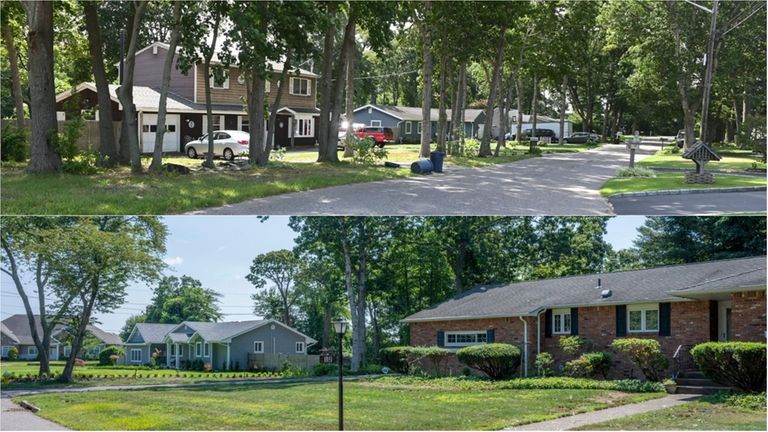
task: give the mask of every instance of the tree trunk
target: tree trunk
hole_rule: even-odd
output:
[[[538,91],[539,93],[538,84],[538,78],[535,74],[533,80],[533,88],[531,108],[532,124],[532,135],[538,137],[537,128],[537,119],[538,97]]]
[[[332,303],[326,302],[323,306],[323,317],[322,340],[322,348],[332,348],[331,332],[332,310]]]
[[[176,48],[179,39],[182,2],[175,2],[173,9],[173,25],[170,37],[168,53],[164,63],[160,93],[160,97],[157,118],[157,130],[155,140],[155,145],[153,151],[153,158],[150,166],[150,170],[157,173],[162,171],[163,140],[166,127],[166,117],[167,95],[169,88],[171,76],[171,72],[175,58]]]
[[[271,107],[268,122],[265,148],[258,162],[259,166],[266,166],[268,163],[270,155],[273,145],[275,125],[276,124],[277,110],[279,109],[286,86],[290,85],[288,77],[292,55],[292,51],[290,49],[287,53],[280,79],[275,100]]]
[[[494,63],[491,86],[486,111],[486,123],[490,122],[490,128],[487,123],[484,129],[479,154],[482,157],[491,156],[490,142],[492,133],[492,124],[494,108],[496,101],[496,96],[498,91],[504,52],[506,45],[506,35],[507,25],[505,22],[501,27],[496,57]]]
[[[378,319],[377,308],[374,302],[372,300],[368,306],[368,313],[371,320],[371,324],[373,332],[372,343],[372,350],[376,358],[377,364],[380,360],[379,356],[381,344],[381,330]]]
[[[135,61],[135,54],[137,49],[139,28],[147,3],[144,1],[131,6],[136,8],[129,26],[132,28],[129,43],[129,47],[126,56],[124,71],[125,75],[121,84],[117,91],[118,97],[123,108],[123,117],[122,129],[125,133],[125,144],[128,148],[130,156],[131,169],[132,173],[137,174],[142,173],[138,134],[138,122],[136,108],[133,102],[133,84]]]
[[[210,84],[211,74],[210,65],[214,51],[215,51],[219,28],[219,24],[221,18],[219,14],[215,14],[213,26],[213,34],[211,44],[207,47],[208,51],[205,55],[203,65],[204,85],[207,125],[207,131],[208,149],[205,161],[203,165],[209,168],[214,168],[215,166],[213,161],[214,155],[213,116],[212,113],[211,88]],[[260,131],[263,130],[263,121],[255,124],[250,123],[250,127],[254,128]]]
[[[53,25],[53,2],[23,1],[22,5],[26,12],[28,27],[27,41],[28,45],[28,69],[31,121],[30,154],[30,161],[27,167],[27,172],[34,173],[41,173],[59,171],[62,167],[61,157],[55,148],[54,135],[59,131],[56,116],[54,74],[54,59],[53,44],[54,40]]]
[[[441,60],[441,68],[439,90],[439,114],[438,125],[437,148],[437,152],[445,152],[446,131],[447,125],[446,100],[447,82],[449,71],[449,65],[447,59],[447,55],[443,53]]]
[[[562,82],[561,89],[560,109],[559,126],[559,144],[564,144],[565,134],[565,117],[567,106],[566,96],[567,90],[567,83],[568,77],[565,75]]]
[[[357,45],[353,42],[353,50],[347,55],[346,74],[346,92],[345,115],[347,122],[344,151],[344,157],[347,158],[354,156],[354,150],[352,144],[354,139],[353,130],[354,102],[354,68],[356,60]]]
[[[518,143],[522,142],[523,124],[524,115],[522,108],[522,98],[523,88],[522,75],[520,70],[518,69],[516,73],[515,85],[516,91],[517,114],[516,119],[516,140]]]
[[[329,127],[327,132],[325,154],[324,160],[334,162],[339,162],[337,147],[339,125],[345,86],[346,65],[355,47],[355,38],[356,16],[354,7],[351,3],[348,14],[348,18],[344,33],[341,52],[336,64],[334,73],[335,79],[333,86],[333,97],[331,105],[331,115]]]
[[[449,142],[455,142],[463,125],[459,120],[459,96],[461,81],[461,73],[459,69],[459,75],[454,75],[454,78],[451,82],[453,86],[451,98],[452,99],[452,103],[449,134],[447,138]],[[448,152],[452,151],[453,145],[449,145]],[[462,66],[459,63],[459,68]]]
[[[18,61],[18,55],[14,41],[12,31],[8,22],[2,23],[2,36],[8,55],[10,70],[10,75],[12,86],[12,92],[16,114],[16,128],[21,131],[25,129],[24,114],[24,105],[19,72]]]
[[[265,89],[265,81],[262,77],[266,65],[262,63],[255,66],[251,71],[251,78],[247,94],[247,98],[249,122],[249,164],[256,165],[262,160],[264,148],[264,117]]]
[[[459,112],[458,121],[460,128],[459,136],[461,149],[463,150],[465,139],[465,109],[466,89],[467,85],[466,80],[466,62],[463,62],[461,66],[459,85],[458,99],[459,99],[457,103]]]
[[[420,157],[429,157],[431,141],[431,113],[432,91],[432,62],[431,39],[429,24],[423,21],[420,25],[420,32],[422,36],[423,64],[423,87],[422,110],[422,124],[420,138]],[[426,0],[424,4],[424,21],[428,21],[431,8],[431,0]]]
[[[500,153],[500,148],[506,145],[506,138],[505,136],[509,127],[509,97],[508,86],[504,86],[501,92],[503,95],[499,109],[500,116],[499,125],[499,130],[497,142],[494,152],[494,156],[498,157]],[[503,72],[501,72],[502,76]]]
[[[333,61],[332,63],[335,29],[333,26],[327,26],[324,36],[322,74],[321,81],[322,89],[320,103],[320,114],[318,122],[318,162],[326,162],[327,147],[331,144],[327,143],[328,132],[330,121],[331,99],[333,87]],[[328,4],[328,14],[331,15],[337,12],[337,3],[332,2]]]

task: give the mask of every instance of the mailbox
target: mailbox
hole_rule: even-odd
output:
[[[330,364],[334,362],[334,356],[332,352],[330,350],[326,349],[322,349],[319,356],[320,363],[326,364]]]

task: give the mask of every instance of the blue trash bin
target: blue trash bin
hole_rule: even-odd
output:
[[[433,172],[433,166],[432,162],[428,159],[423,159],[416,161],[411,164],[411,172],[418,174],[427,174]]]
[[[443,172],[443,162],[445,157],[445,153],[437,151],[430,152],[430,160],[432,163],[434,172],[441,173]]]

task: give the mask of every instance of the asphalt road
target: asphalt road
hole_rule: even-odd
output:
[[[609,198],[615,213],[621,215],[711,215],[729,213],[756,212],[766,212],[766,191],[758,191],[754,192],[734,192],[664,195],[637,197]]]
[[[245,215],[611,215],[612,210],[607,200],[600,196],[599,190],[603,183],[614,176],[617,170],[628,165],[629,155],[624,145],[605,145],[597,149],[584,152],[567,154],[554,154],[507,164],[478,168],[449,167],[445,173],[334,187],[250,200],[240,203],[197,211],[192,214]],[[636,156],[637,161],[654,152],[653,147],[641,149]]]

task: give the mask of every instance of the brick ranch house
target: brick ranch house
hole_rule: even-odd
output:
[[[444,302],[406,317],[402,322],[410,325],[411,344],[415,346],[441,346],[455,351],[464,346],[495,342],[515,344],[521,348],[521,374],[532,372],[536,353],[551,352],[559,365],[566,356],[558,347],[560,336],[577,335],[592,341],[592,351],[610,351],[610,343],[617,338],[632,337],[657,339],[670,362],[670,369],[674,369],[676,361],[690,361],[689,349],[695,344],[708,341],[766,341],[766,256],[761,256],[618,272],[556,278],[474,288]],[[627,360],[614,355],[613,373],[622,376],[640,375]],[[450,373],[459,373],[464,367],[453,357],[447,366]]]

